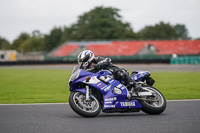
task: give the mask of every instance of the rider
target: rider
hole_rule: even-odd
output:
[[[81,68],[90,72],[96,73],[97,72],[101,70],[108,70],[112,72],[113,76],[116,80],[123,81],[123,83],[128,87],[126,88],[130,91],[132,91],[132,89],[137,93],[140,88],[138,85],[138,88],[134,80],[129,76],[128,72],[124,69],[122,69],[116,66],[111,63],[111,59],[109,58],[105,58],[98,56],[95,57],[94,53],[93,52],[89,50],[85,50],[80,53],[79,54],[77,59],[80,66],[80,68]]]

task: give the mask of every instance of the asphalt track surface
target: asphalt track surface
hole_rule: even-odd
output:
[[[109,114],[105,113],[100,113],[99,117],[91,118],[85,118],[78,115],[70,108],[69,104],[46,104],[36,105],[38,104],[30,105],[0,105],[0,133],[200,133],[200,100],[196,100],[192,101],[167,101],[167,107],[164,113],[157,115],[149,115],[142,112],[128,113],[113,113]]]

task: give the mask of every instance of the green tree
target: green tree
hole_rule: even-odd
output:
[[[163,39],[168,40],[173,39],[177,39],[178,37],[177,32],[176,34],[176,29],[173,27],[175,26],[173,26],[168,23],[161,22],[158,24],[153,25],[155,26],[147,26],[138,32],[138,38],[141,39],[149,39],[154,40],[161,39],[161,40]]]
[[[0,37],[0,50],[8,50],[10,47],[10,43],[4,38]]]
[[[52,29],[49,35],[45,35],[44,39],[44,43],[45,51],[49,51],[58,46],[61,44],[62,32],[63,34],[62,28],[58,28],[56,27]]]
[[[31,38],[27,40],[21,44],[19,49],[21,50],[19,51],[28,52],[35,51],[39,51],[43,50],[43,38],[37,37],[31,37]]]
[[[89,40],[116,39],[122,39],[133,38],[136,36],[135,35],[129,23],[124,23],[122,22],[122,18],[119,14],[119,9],[115,8],[110,8],[112,7],[107,8],[101,7],[96,7],[96,8],[86,13],[85,13],[78,18],[78,22],[72,25],[71,27],[72,29],[71,38],[79,41],[84,40]]]
[[[188,31],[185,25],[179,24],[177,24],[174,26],[177,34],[179,38],[184,39],[189,39],[188,32]]]
[[[19,47],[20,51],[23,52],[38,51],[43,51],[44,49],[44,40],[43,35],[39,32],[41,31],[36,30],[32,32],[32,36],[28,39],[22,43],[21,44]]]
[[[14,40],[13,44],[11,45],[11,49],[14,49],[20,52],[24,52],[23,49],[20,49],[20,45],[26,41],[30,38],[30,35],[27,33],[21,33],[18,38]]]
[[[73,41],[77,39],[75,37],[74,39],[73,32],[73,28],[69,27],[64,27],[62,35],[60,42],[61,43],[63,43],[67,41]]]

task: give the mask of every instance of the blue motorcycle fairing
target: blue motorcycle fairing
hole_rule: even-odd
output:
[[[70,88],[70,91],[74,91],[72,90],[79,88],[79,85],[84,81],[86,77],[91,77],[95,74],[94,73],[88,72],[81,69],[77,69],[78,73],[77,74],[75,70],[74,74],[73,72],[70,78],[69,84]]]
[[[119,101],[126,101],[127,94],[127,90],[126,87],[125,87],[118,81],[111,83],[111,86],[109,90],[107,91],[108,90],[104,90],[108,92],[106,92],[104,93],[103,98],[104,103],[103,106],[103,111],[104,109],[113,108],[121,108],[118,106],[116,106],[116,102]],[[115,93],[114,89],[115,87],[121,90],[122,93],[120,94]]]
[[[77,88],[81,88],[79,87],[82,82],[83,84],[83,82],[85,79],[85,77],[81,77],[83,78],[79,78],[75,79],[71,84],[70,82],[70,89],[68,90],[73,91],[77,89]]]
[[[86,88],[79,88],[81,89],[76,89],[72,91],[74,92],[81,92],[85,94],[86,94]]]
[[[141,81],[145,76],[149,76],[150,74],[150,72],[148,71],[134,71],[134,73],[137,73],[131,77],[134,81]]]
[[[94,73],[82,70],[81,71],[81,72],[79,76],[82,77],[91,76],[89,75],[94,75]]]
[[[125,102],[123,101],[119,102],[121,101],[116,101],[115,106],[115,108],[142,108],[141,104],[137,101],[139,100],[134,99],[136,100],[126,101]]]
[[[106,93],[103,98],[104,101],[103,110],[107,109],[120,108],[142,108],[142,107],[138,101],[136,100],[132,100],[127,102],[126,99],[127,95],[127,91],[126,87],[121,84],[118,82],[119,83],[115,84],[115,88],[116,87],[121,90],[122,90],[122,94],[118,94],[114,93],[114,88]]]
[[[74,76],[73,73],[70,79],[70,91],[79,91],[85,94],[86,93],[86,89],[84,88],[80,88],[80,84],[82,83],[87,84],[90,86],[99,90],[102,95],[103,99],[103,110],[107,109],[122,108],[143,108],[137,100],[126,101],[127,95],[127,88],[122,84],[118,81],[112,78],[108,78],[106,81],[106,82],[99,79],[98,78],[102,76],[111,75],[109,74],[112,74],[107,71],[102,71],[97,73],[93,73],[82,70],[81,69],[79,73],[76,73],[76,71]],[[89,82],[85,82],[87,81],[85,80],[86,76],[91,78],[90,79]],[[121,94],[118,94],[116,91],[115,93],[115,89],[121,90]],[[73,79],[72,77],[73,75]],[[75,77],[77,78],[74,78]]]
[[[110,71],[106,70],[103,70],[96,73],[101,76],[105,76],[110,75],[111,77],[112,73]]]

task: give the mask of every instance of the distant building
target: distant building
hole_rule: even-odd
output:
[[[15,50],[0,50],[0,60],[1,62],[6,61],[16,61],[16,59],[17,51]]]
[[[16,57],[16,60],[19,61],[43,61],[44,59],[45,52],[41,51],[36,51],[34,52],[27,52],[23,54],[18,53]]]

